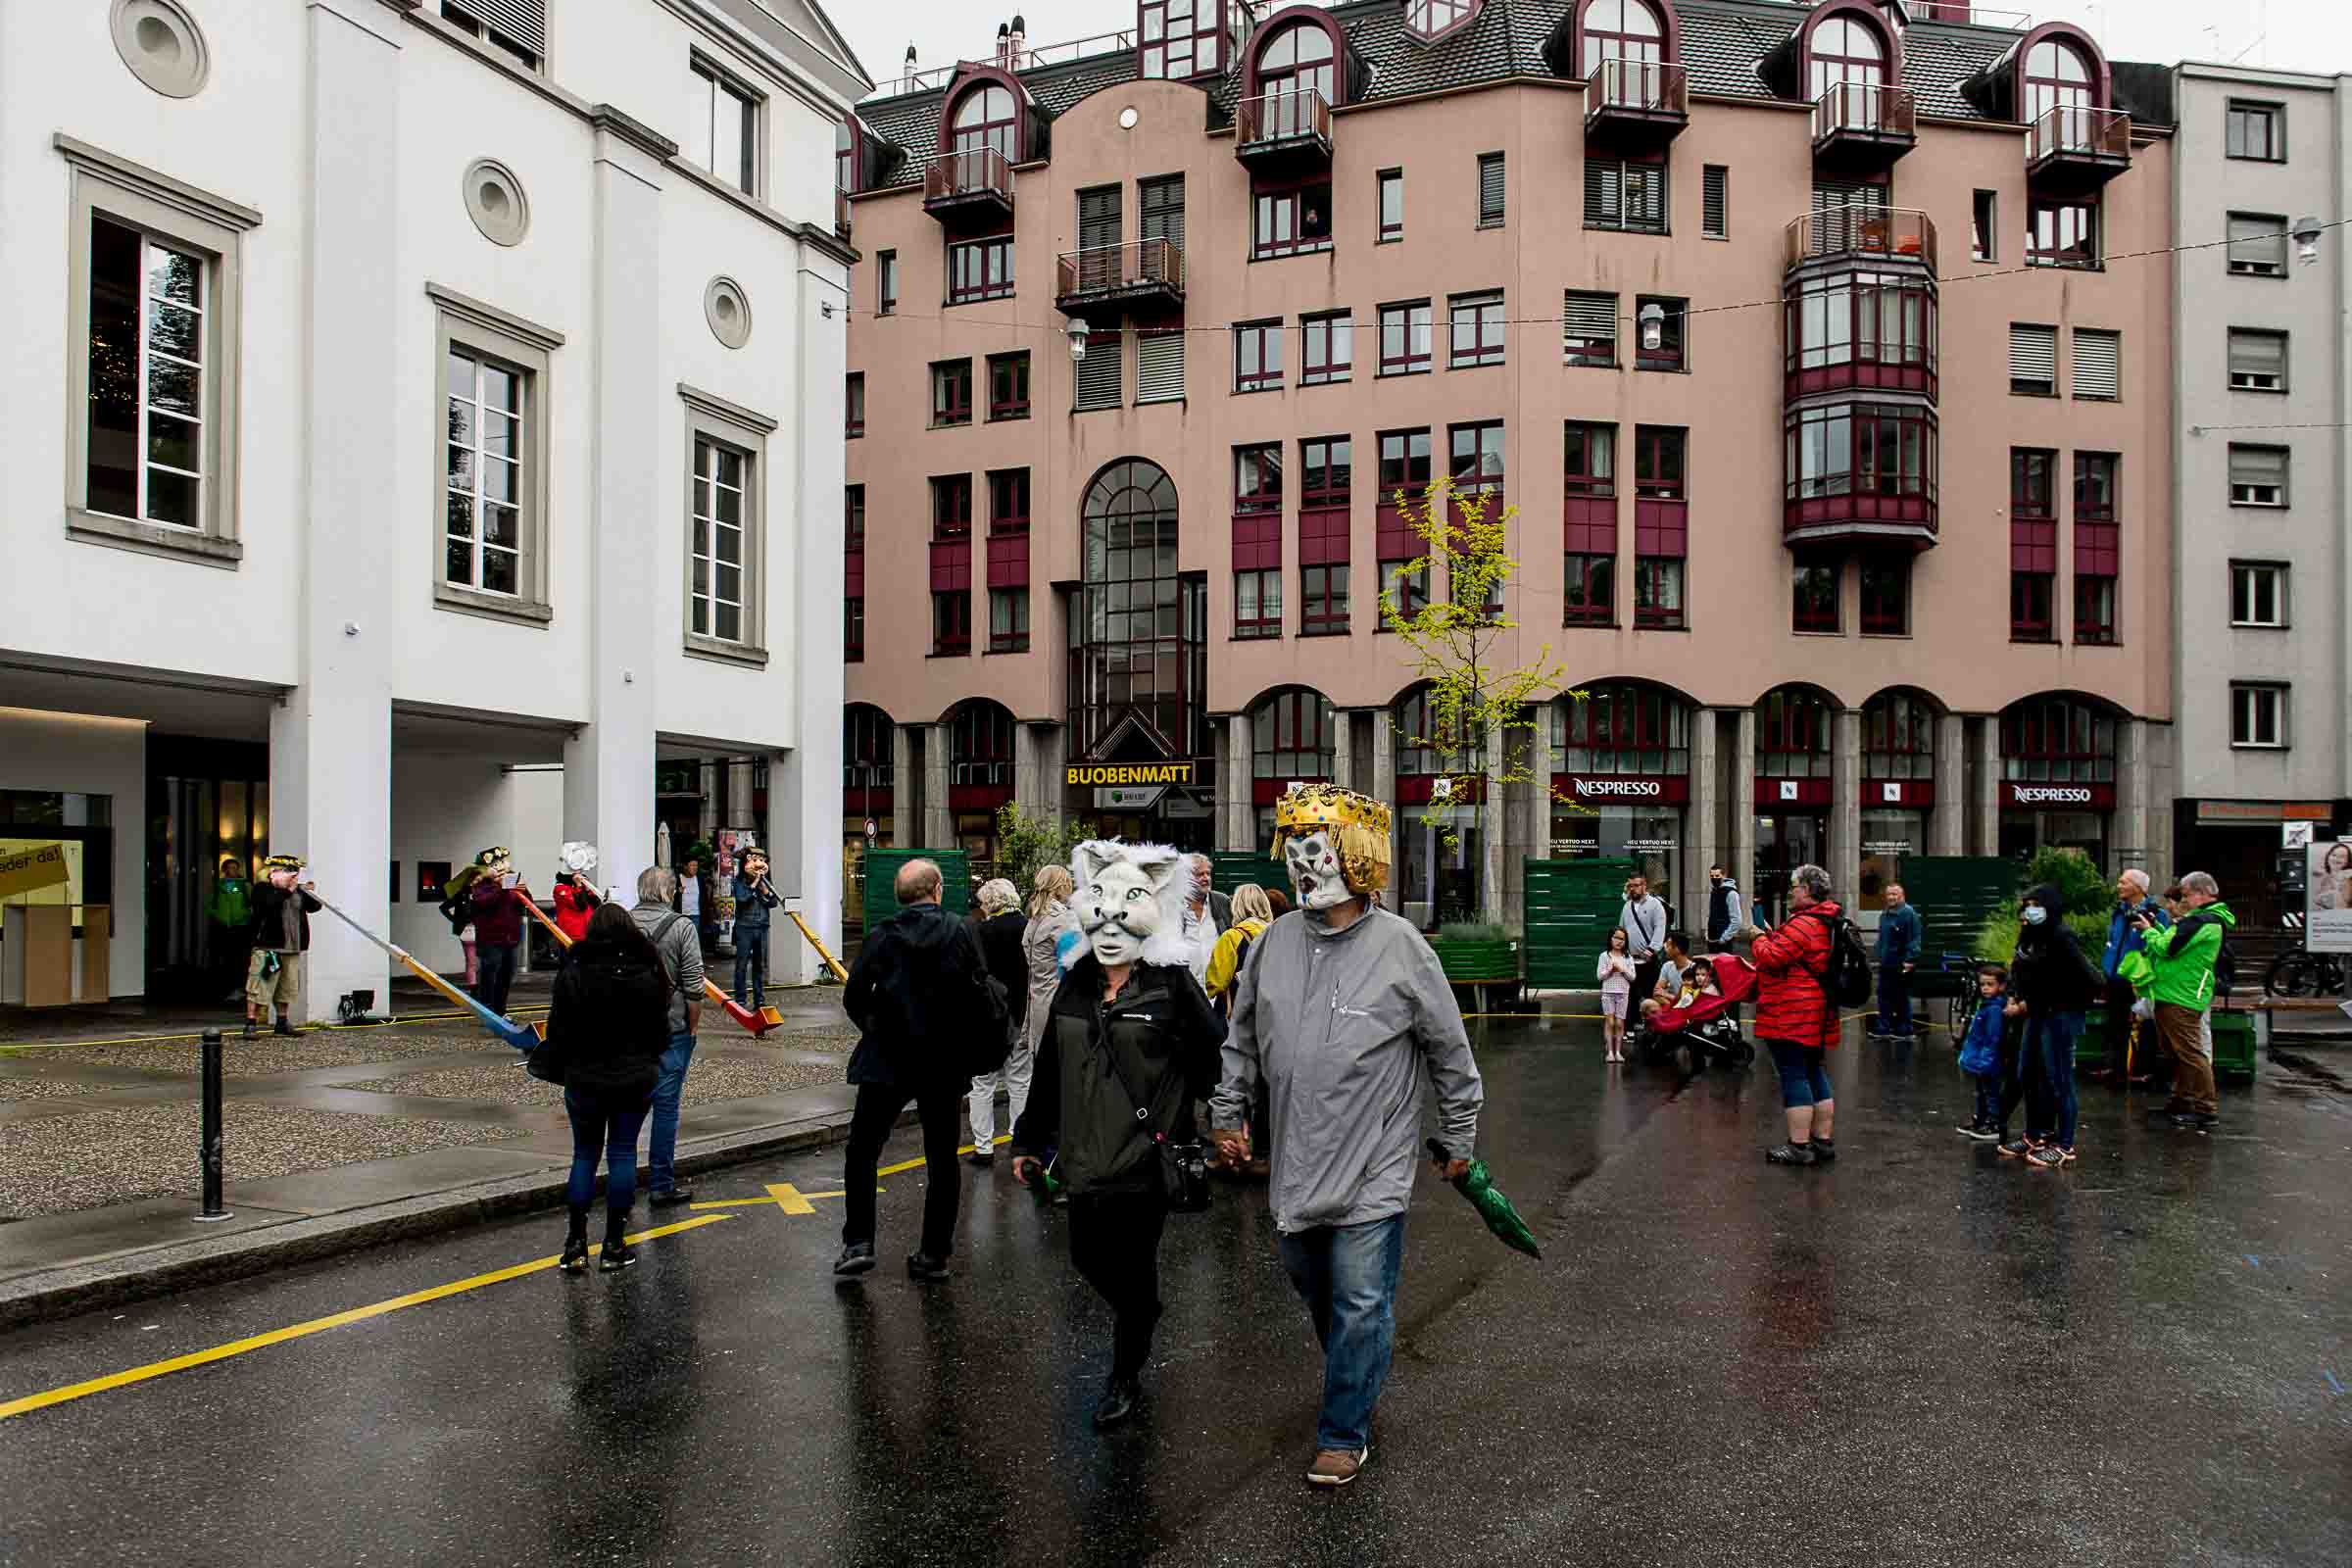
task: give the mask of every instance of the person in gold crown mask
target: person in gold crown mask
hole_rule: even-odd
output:
[[[1305,1304],[1325,1356],[1324,1392],[1309,1484],[1335,1488],[1351,1483],[1369,1456],[1369,1425],[1394,1350],[1396,1298],[1425,1078],[1437,1095],[1446,1180],[1463,1174],[1474,1149],[1483,1085],[1452,992],[1434,954],[1412,925],[1376,902],[1390,875],[1390,808],[1336,785],[1297,787],[1278,804],[1274,851],[1286,863],[1303,917],[1279,919],[1260,937],[1236,989],[1211,1122],[1226,1162],[1248,1159],[1251,1141],[1241,1129],[1259,1082],[1267,1085],[1273,1144],[1269,1196],[1285,1268]]]

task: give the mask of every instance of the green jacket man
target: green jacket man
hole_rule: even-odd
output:
[[[2153,1000],[2157,1034],[2176,1061],[2173,1101],[2166,1110],[2176,1126],[2201,1133],[2219,1122],[2210,1033],[2204,1017],[2215,997],[2217,967],[2228,931],[2236,925],[2233,912],[2220,900],[2218,885],[2210,874],[2197,870],[2180,877],[2180,918],[2169,928],[2155,927],[2149,913],[2135,916],[2143,946],[2121,963],[2118,974]]]

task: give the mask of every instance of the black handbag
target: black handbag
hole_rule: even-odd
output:
[[[1211,1205],[1205,1148],[1200,1141],[1174,1142],[1158,1129],[1151,1129],[1154,1161],[1162,1196],[1170,1212],[1187,1214],[1203,1212]],[[1109,1040],[1106,1022],[1102,1047],[1114,1076],[1128,1100],[1136,1102],[1135,1119],[1140,1124],[1150,1123],[1150,1109],[1127,1083]]]
[[[542,1033],[540,1041],[527,1054],[524,1063],[526,1072],[533,1078],[560,1086],[565,1082],[564,1051],[560,1040],[549,1037],[545,1032],[546,1026],[543,1022],[540,1026]]]

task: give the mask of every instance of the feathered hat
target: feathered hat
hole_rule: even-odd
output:
[[[306,862],[303,858],[296,854],[270,854],[263,862],[263,871],[268,872],[283,871],[300,872],[305,866]]]
[[[504,846],[494,846],[480,850],[475,858],[475,865],[487,868],[505,862],[511,862],[512,851]]]
[[[1352,893],[1374,895],[1388,887],[1391,873],[1392,813],[1390,808],[1360,793],[1330,783],[1300,785],[1279,798],[1276,804],[1276,828],[1270,855],[1281,859],[1287,840],[1320,831],[1332,831],[1340,856],[1345,882]]]
[[[1182,933],[1183,914],[1190,893],[1188,855],[1164,844],[1131,844],[1116,840],[1095,840],[1082,843],[1072,851],[1071,865],[1075,886],[1072,900],[1074,907],[1106,870],[1120,861],[1134,865],[1152,887],[1159,924],[1145,942],[1140,956],[1146,963],[1180,965],[1188,963],[1190,955]]]
[[[565,871],[575,876],[591,875],[598,864],[598,853],[595,844],[583,841],[566,841],[561,846],[560,862]]]

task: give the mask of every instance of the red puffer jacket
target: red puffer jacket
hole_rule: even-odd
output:
[[[1835,1048],[1839,1030],[1839,1014],[1817,976],[1828,968],[1833,947],[1832,931],[1843,912],[1836,903],[1824,901],[1790,915],[1781,927],[1759,935],[1752,945],[1752,962],[1762,981],[1755,1032],[1758,1039],[1786,1041],[1799,1046]]]

